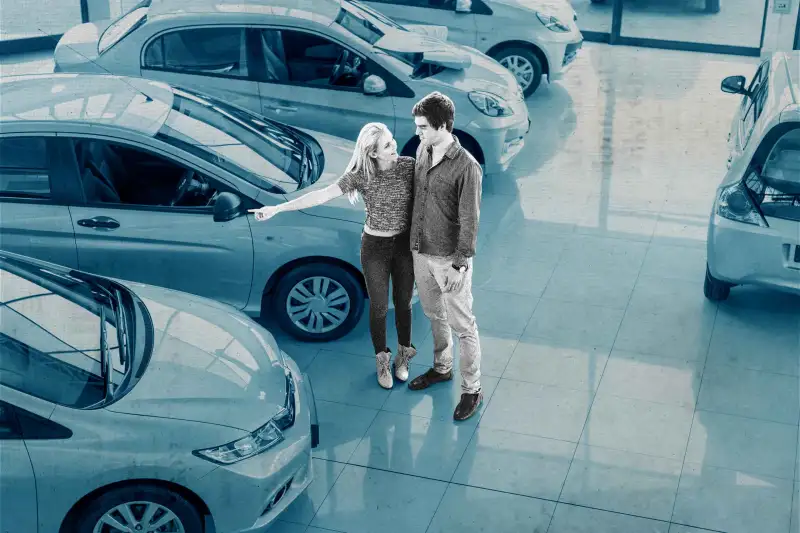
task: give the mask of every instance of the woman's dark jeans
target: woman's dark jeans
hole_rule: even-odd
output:
[[[392,237],[381,237],[362,233],[361,257],[362,267],[365,277],[370,306],[369,312],[371,337],[376,354],[387,349],[386,338],[386,317],[388,310],[388,297],[390,276],[392,281],[392,295],[396,315],[395,320],[399,345],[411,346],[412,299],[414,286],[413,258],[410,248],[410,235],[407,231]]]

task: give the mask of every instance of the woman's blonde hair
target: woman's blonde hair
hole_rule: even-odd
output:
[[[379,142],[384,133],[391,133],[385,124],[377,122],[371,122],[363,126],[356,141],[355,149],[352,157],[346,168],[345,173],[351,173],[357,175],[362,174],[367,182],[377,173],[377,161],[369,154],[377,150]],[[354,190],[348,194],[351,203],[355,203],[359,198],[358,192]]]

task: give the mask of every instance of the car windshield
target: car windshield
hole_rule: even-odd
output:
[[[103,404],[112,399],[130,376],[132,367],[133,339],[128,335],[129,319],[134,313],[121,295],[110,293],[104,286],[92,281],[92,277],[64,269],[52,270],[5,257],[0,260],[0,382],[4,385],[57,404],[77,408],[89,408]]]
[[[104,32],[100,38],[98,44],[98,53],[101,54],[116,44],[124,37],[145,23],[151,0],[142,0],[131,9],[113,22]]]
[[[259,116],[215,98],[184,89],[174,88],[174,104],[157,137],[246,179],[257,186],[278,194],[293,192],[315,182],[320,173],[311,154],[312,150],[302,135],[292,128]]]

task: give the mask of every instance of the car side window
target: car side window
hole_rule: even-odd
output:
[[[0,197],[46,199],[51,198],[51,191],[47,144],[47,139],[43,137],[5,137],[0,139]]]
[[[229,189],[194,170],[183,167],[170,160],[153,153],[119,144],[93,139],[75,139],[74,144],[86,204],[107,204],[185,208],[210,211],[219,193]]]
[[[148,44],[144,54],[143,67],[147,69],[154,69],[205,75],[245,78],[249,77],[249,67],[247,58],[246,33],[245,28],[220,27],[216,28],[194,28],[170,32],[160,36]]]
[[[278,30],[271,29],[262,31],[260,41],[266,65],[267,81],[302,85],[306,86],[346,90],[360,88],[366,75],[366,63],[362,57],[336,43],[318,35],[308,32],[289,30]]]
[[[0,402],[0,440],[16,440],[21,439],[21,435],[13,409],[10,405],[4,402]]]

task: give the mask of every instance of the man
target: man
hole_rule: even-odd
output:
[[[461,145],[452,133],[455,114],[454,103],[446,96],[435,91],[420,100],[412,110],[421,144],[417,151],[414,186],[414,199],[411,226],[411,243],[416,281],[423,310],[431,323],[434,342],[434,367],[410,382],[409,389],[422,390],[434,384],[451,380],[453,371],[452,330],[459,336],[462,396],[454,412],[454,420],[466,420],[477,411],[483,398],[480,382],[480,368],[481,352],[477,324],[472,311],[472,261],[476,246],[481,195],[482,172],[479,164]]]

